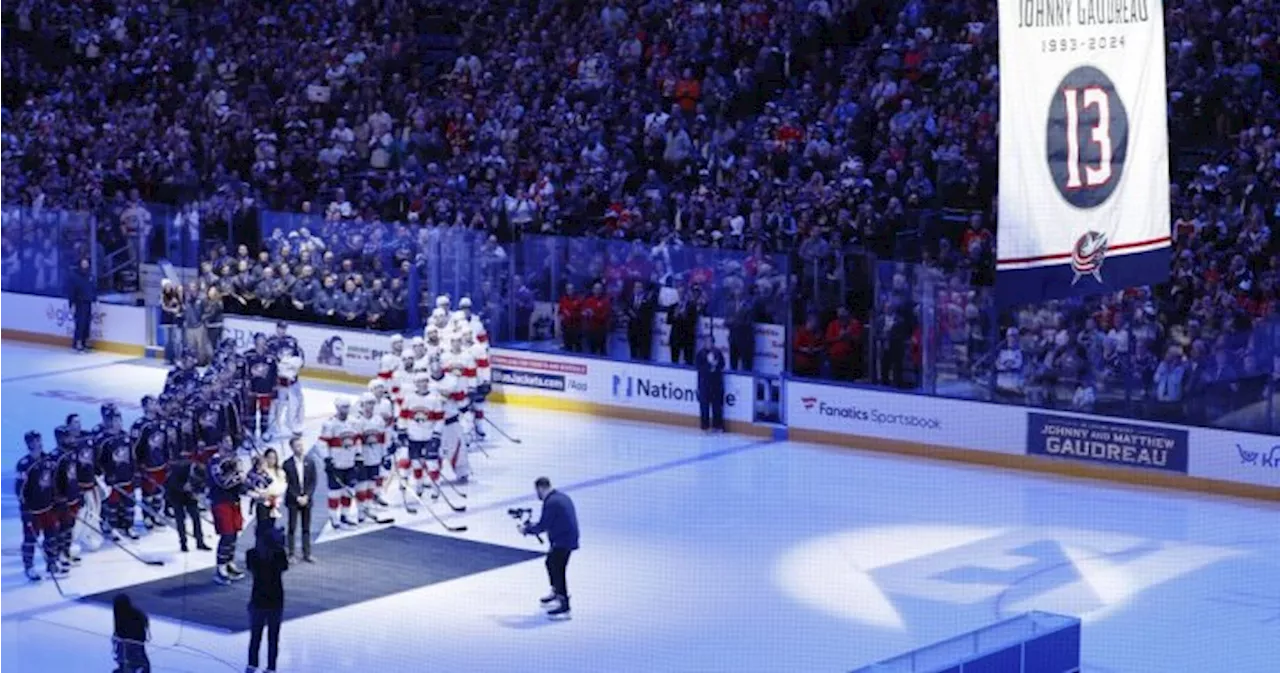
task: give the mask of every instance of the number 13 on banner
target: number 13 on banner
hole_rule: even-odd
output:
[[[1100,70],[1091,66],[1081,66],[1069,72],[1060,83],[1050,104],[1046,129],[1046,154],[1054,183],[1064,199],[1076,208],[1089,209],[1099,206],[1111,196],[1123,172],[1128,146],[1128,115],[1112,81]]]

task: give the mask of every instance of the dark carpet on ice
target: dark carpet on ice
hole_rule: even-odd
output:
[[[299,618],[538,558],[540,553],[453,537],[446,537],[392,526],[315,545],[313,550],[318,564],[295,563],[285,575],[286,620]],[[246,609],[252,576],[226,587],[212,583],[212,568],[186,574],[121,588],[79,599],[109,606],[118,592],[126,591],[137,605],[154,618],[182,621],[220,631],[237,632],[248,630]],[[237,563],[243,567],[243,546],[238,548]]]

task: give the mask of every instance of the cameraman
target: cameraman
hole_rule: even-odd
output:
[[[559,604],[547,613],[553,618],[568,618],[570,614],[569,596],[567,590],[566,571],[571,552],[579,548],[579,530],[575,507],[569,496],[552,488],[551,482],[545,477],[540,477],[534,482],[537,495],[543,504],[540,520],[536,523],[525,523],[522,532],[527,535],[547,533],[551,548],[547,556],[546,565],[553,593],[541,599],[542,606],[548,607],[555,603]]]

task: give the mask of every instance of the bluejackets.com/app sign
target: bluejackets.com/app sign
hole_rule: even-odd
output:
[[[1139,425],[1099,418],[1085,418],[1029,413],[1028,434],[1028,453],[1103,464],[1164,470],[1186,474],[1188,469],[1188,431],[1179,429]]]

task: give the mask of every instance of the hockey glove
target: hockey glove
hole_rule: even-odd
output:
[[[382,464],[382,469],[389,470],[393,469],[394,461],[394,457],[390,454],[388,454],[383,457]]]
[[[407,447],[409,444],[409,439],[407,431],[400,431],[397,436],[398,445],[402,447]]]
[[[438,436],[432,436],[427,442],[427,447],[426,447],[429,452],[438,452],[441,445],[441,438]]]

